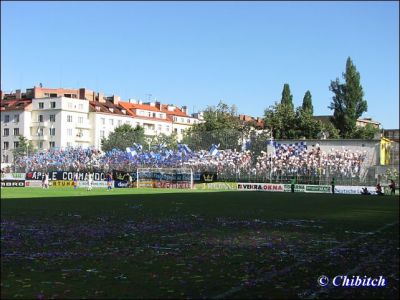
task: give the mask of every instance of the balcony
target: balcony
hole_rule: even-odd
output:
[[[49,136],[47,135],[32,135],[31,138],[34,141],[48,140],[49,138]]]
[[[50,124],[49,123],[48,121],[41,122],[37,121],[32,121],[31,124],[30,128],[31,127],[46,127]]]
[[[89,123],[75,123],[75,127],[77,128],[90,129],[90,127]]]

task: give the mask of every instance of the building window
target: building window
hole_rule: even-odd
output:
[[[79,110],[83,111],[81,110],[83,110],[83,105],[81,102],[78,106]]]
[[[9,148],[9,142],[3,142],[3,148],[4,150],[8,150]]]
[[[101,118],[101,125],[105,125],[105,118]]]
[[[1,162],[6,163],[10,162],[8,160],[8,155],[3,155],[3,161]]]
[[[67,115],[67,122],[72,122],[72,115]]]
[[[109,119],[109,123],[112,127],[114,124],[114,120],[113,119]]]
[[[43,128],[38,128],[38,132],[37,130],[38,136],[43,136],[44,135],[43,132]]]
[[[122,120],[118,120],[118,126],[121,126],[122,124]]]
[[[156,118],[156,113],[153,113],[153,118]]]
[[[39,115],[38,117],[38,121],[41,122],[43,122],[44,118],[44,116],[43,115]]]
[[[43,141],[39,141],[39,147],[38,145],[39,149],[41,149],[43,148]]]
[[[162,125],[159,124],[158,127],[158,131],[161,132],[162,130]]]
[[[68,109],[72,109],[73,108],[73,104],[70,102],[68,102]]]
[[[19,121],[19,115],[14,115],[14,123],[18,123]]]
[[[190,123],[190,119],[188,117],[187,122],[188,123]]]
[[[44,103],[43,102],[39,102],[39,109],[43,109],[44,107]]]
[[[49,118],[50,122],[55,122],[55,115],[50,115]]]
[[[100,138],[104,138],[105,136],[105,131],[104,130],[100,130]]]
[[[169,132],[170,130],[170,126],[168,125],[166,125],[166,131]]]
[[[14,136],[19,136],[19,128],[14,128],[13,132],[14,134]]]
[[[19,142],[17,141],[15,142],[14,143],[14,149],[18,148],[19,146]]]
[[[50,141],[49,144],[49,145],[50,148],[54,148],[55,146],[55,142],[54,141]]]
[[[174,116],[173,119],[173,121],[177,122],[175,121],[177,121],[177,117]]]
[[[72,143],[71,145],[71,142],[67,142],[67,147],[71,147]]]
[[[184,133],[184,129],[183,129],[180,130],[182,135]]]
[[[9,128],[4,128],[3,131],[3,136],[9,136]]]
[[[50,128],[49,131],[50,136],[55,136],[55,128]]]
[[[51,109],[52,108],[56,108],[56,102],[50,102]]]
[[[184,123],[184,118],[181,118],[181,122]]]
[[[174,132],[177,133],[178,133],[178,132],[177,128],[174,128]]]
[[[55,93],[50,93],[50,97],[52,98],[56,98],[58,95]]]
[[[48,93],[44,93],[45,98],[46,97],[49,97],[51,95]]]
[[[67,129],[67,134],[68,136],[72,136],[72,129],[70,128]]]
[[[78,122],[79,124],[83,124],[83,119],[84,121],[83,117],[78,117]]]
[[[9,115],[5,115],[4,118],[4,122],[7,123],[9,122],[10,118],[10,116]]]

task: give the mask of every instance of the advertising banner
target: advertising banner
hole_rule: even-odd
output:
[[[239,190],[258,191],[269,191],[280,192],[284,192],[284,185],[282,184],[259,183],[237,183],[237,189]]]
[[[92,181],[92,188],[107,188],[107,182],[105,181]],[[81,188],[88,188],[88,181],[79,181],[78,183],[78,187]]]
[[[149,181],[139,181],[138,183],[138,187],[141,188],[152,188],[153,186],[153,181],[151,180],[147,180]]]
[[[305,185],[305,192],[312,193],[331,193],[331,186],[327,185]]]
[[[305,192],[305,185],[301,184],[296,184],[295,187],[295,192]],[[289,184],[284,184],[284,191],[287,192],[291,192],[291,185]]]
[[[37,180],[26,180],[25,183],[25,187],[42,187],[42,182]],[[52,182],[49,182],[49,186],[53,185],[52,184]]]
[[[342,194],[358,194],[360,195],[363,188],[365,188],[365,186],[335,186],[335,193]],[[372,195],[376,195],[376,192],[375,187],[368,186],[367,189],[371,194]]]
[[[200,181],[203,182],[213,182],[217,181],[217,173],[213,172],[203,172],[201,175]]]
[[[153,185],[156,188],[166,188],[185,189],[190,189],[191,187],[191,186],[190,182],[174,182],[174,183],[167,181],[155,181]]]
[[[131,187],[131,183],[129,181],[121,180],[115,180],[114,183],[114,187],[117,188],[129,188]]]
[[[25,180],[25,173],[1,173],[1,180]]]
[[[216,182],[214,183],[202,183],[196,184],[196,189],[203,189],[208,190],[206,189],[215,190],[237,190],[237,183],[235,182]]]
[[[61,180],[56,180],[52,182],[52,186],[55,187],[73,187],[74,182],[73,181]],[[78,186],[79,188],[79,183]]]
[[[25,181],[23,180],[2,180],[1,183],[1,187],[25,187]]]
[[[48,172],[49,174],[49,180],[53,181],[58,180],[65,180],[69,181],[73,180],[74,174],[78,172],[78,180],[80,181],[84,181],[88,179],[89,172],[80,172],[60,171],[51,171],[53,172]],[[35,171],[26,173],[25,179],[28,180],[42,180],[43,175],[44,177],[44,172],[40,172]],[[101,181],[105,180],[105,173],[103,172],[93,172],[93,180],[96,181]]]

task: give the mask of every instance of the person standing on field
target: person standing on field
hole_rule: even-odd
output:
[[[333,176],[331,183],[332,190],[332,194],[335,194],[335,179]]]
[[[76,190],[78,185],[78,173],[75,173],[73,179],[74,190]]]
[[[44,176],[44,188],[48,189],[49,187],[49,174],[46,172]]]
[[[292,176],[291,181],[291,192],[294,193],[295,189],[296,180],[294,176]]]
[[[110,191],[112,188],[112,177],[111,173],[108,173],[107,176],[107,191]]]
[[[89,173],[88,178],[88,186],[87,190],[89,191],[92,190],[93,177],[92,173]]]
[[[391,195],[395,195],[395,187],[396,189],[394,180],[391,180],[391,184],[390,182],[389,187],[391,190]]]

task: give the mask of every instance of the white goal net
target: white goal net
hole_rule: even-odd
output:
[[[137,188],[162,188],[185,189],[193,189],[193,173],[191,169],[185,168],[137,168]]]

